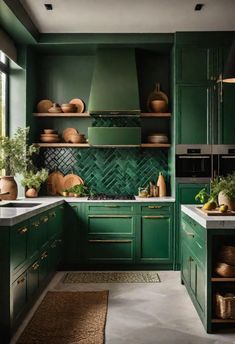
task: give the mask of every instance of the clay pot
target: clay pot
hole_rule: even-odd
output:
[[[1,193],[8,192],[9,192],[9,194],[1,196],[0,195],[1,199],[6,200],[15,200],[17,197],[18,191],[17,184],[13,176],[2,176],[0,182],[0,187]]]
[[[224,191],[221,191],[218,196],[218,202],[219,206],[224,204],[228,206],[228,210],[230,210],[235,211],[235,200],[232,200],[227,197],[223,192]]]
[[[38,192],[37,190],[33,188],[30,188],[26,190],[25,195],[27,198],[34,198],[38,197]]]
[[[151,108],[153,112],[158,113],[163,113],[167,111],[167,102],[164,100],[152,100],[151,103]]]

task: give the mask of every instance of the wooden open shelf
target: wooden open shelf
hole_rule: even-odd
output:
[[[75,144],[71,143],[65,143],[62,142],[58,143],[35,143],[33,144],[39,147],[58,148],[68,147],[72,147],[77,148],[75,147],[84,148],[93,147],[86,143]],[[128,147],[132,147],[151,148],[169,148],[170,146],[170,144],[151,144],[148,143],[144,144],[139,145],[141,146],[135,145],[136,146],[130,145],[120,145],[115,147],[124,147],[123,148]],[[107,145],[103,147],[109,147],[108,145]],[[109,146],[111,147],[112,145]],[[116,146],[112,146],[114,147]]]
[[[91,117],[89,113],[85,112],[83,113],[33,113],[33,116],[38,117],[67,117],[84,118],[88,118],[86,117],[90,118]]]
[[[231,278],[227,277],[212,277],[211,280],[211,282],[235,282],[235,277],[229,277]]]
[[[139,146],[142,148],[169,148],[171,145],[168,143],[160,143],[156,144],[152,143],[143,143]]]
[[[210,321],[213,323],[235,323],[235,319],[223,319],[215,318]]]
[[[141,112],[140,117],[145,118],[164,118],[164,117],[166,118],[171,117],[171,113],[142,113]]]

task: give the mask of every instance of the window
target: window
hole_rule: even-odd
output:
[[[0,50],[0,135],[6,135],[7,133],[7,93],[8,77],[8,62],[6,56]]]

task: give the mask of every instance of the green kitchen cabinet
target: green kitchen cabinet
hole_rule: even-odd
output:
[[[228,51],[228,47],[218,42],[216,46],[211,47],[209,40],[206,47],[189,45],[176,47],[176,63],[175,67],[176,89],[176,102],[175,106],[176,112],[176,144],[235,144],[234,134],[235,122],[233,114],[235,110],[234,99],[235,85],[228,85],[218,82],[221,78]]]
[[[15,225],[12,229],[11,234],[11,270],[15,270],[26,261],[27,257],[27,243],[28,239],[29,223],[28,221]]]
[[[40,260],[36,260],[38,261],[34,261],[32,265],[28,268],[27,273],[27,295],[29,299],[36,293],[39,287],[39,276]]]
[[[61,205],[55,208],[56,209],[49,210],[48,215],[49,218],[48,223],[48,238],[50,239],[59,233],[61,234],[63,230],[64,212],[64,207],[65,206]]]
[[[23,310],[25,305],[26,305],[27,299],[27,275],[25,271],[23,274],[22,274],[13,282],[12,287],[12,294],[13,314],[13,318],[16,319],[22,311]]]

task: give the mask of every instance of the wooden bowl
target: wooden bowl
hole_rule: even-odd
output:
[[[152,134],[148,136],[148,142],[151,143],[167,143],[168,141],[168,137],[164,134],[159,133],[159,135],[157,132],[156,134]]]
[[[47,134],[56,134],[56,131],[52,129],[44,129],[44,133]]]
[[[71,134],[69,137],[68,141],[72,143],[83,143],[85,142],[85,138],[84,135],[78,134]]]
[[[69,103],[67,104],[63,104],[62,103],[61,108],[64,113],[69,113],[76,112],[77,110],[76,106],[73,104],[69,104]]]
[[[163,113],[167,111],[167,102],[164,100],[152,100],[150,104],[152,111],[156,113]]]
[[[48,143],[56,143],[60,141],[59,137],[55,137],[47,136],[48,137],[41,136],[40,139],[41,142]]]

